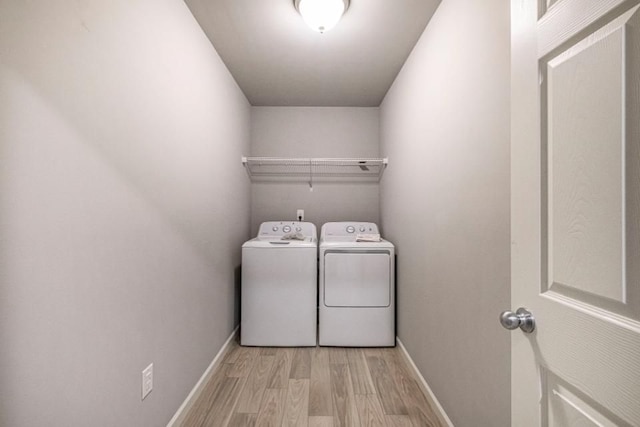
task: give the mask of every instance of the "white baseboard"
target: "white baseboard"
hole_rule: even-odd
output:
[[[441,405],[440,404],[430,387],[420,372],[407,351],[400,339],[396,336],[397,343],[405,360],[414,372],[415,376],[419,379],[418,383],[428,401],[432,408],[436,413],[436,415],[442,424],[449,427],[455,427]]]
[[[204,387],[217,367],[221,364],[224,357],[228,351],[233,340],[237,335],[239,327],[236,327],[223,345],[201,377],[167,425],[167,427],[179,427],[184,421],[187,414],[201,393]]]

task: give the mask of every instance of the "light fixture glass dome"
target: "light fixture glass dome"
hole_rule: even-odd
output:
[[[305,23],[315,31],[322,33],[330,30],[337,24],[349,5],[349,0],[296,0],[295,4]]]

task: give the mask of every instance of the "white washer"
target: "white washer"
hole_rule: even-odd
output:
[[[262,223],[257,237],[245,243],[242,247],[241,321],[240,344],[248,346],[316,346],[317,310],[317,232],[314,224],[305,222],[285,222],[279,221]],[[304,236],[304,240],[285,240],[282,236],[300,233]]]
[[[319,252],[319,344],[323,346],[362,347],[380,347],[395,346],[395,249],[393,244],[383,239],[377,242],[358,242],[358,235],[379,235],[378,226],[373,223],[349,222],[333,222],[322,225]]]

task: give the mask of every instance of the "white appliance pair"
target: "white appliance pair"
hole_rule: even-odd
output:
[[[316,346],[316,336],[320,346],[366,347],[395,346],[395,277],[394,247],[388,240],[364,241],[380,235],[374,223],[336,222],[323,224],[319,248],[314,224],[302,222],[265,222],[261,226],[257,237],[245,243],[242,248],[241,345],[254,346]]]

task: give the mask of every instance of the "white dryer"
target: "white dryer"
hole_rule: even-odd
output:
[[[240,344],[247,346],[315,346],[317,325],[317,232],[314,224],[305,222],[285,222],[280,221],[262,223],[257,237],[247,242],[242,246],[241,299],[241,315]]]
[[[332,222],[322,225],[319,252],[319,345],[324,346],[361,347],[380,347],[395,346],[395,249],[393,244],[379,237],[378,226],[373,223],[349,222]]]

